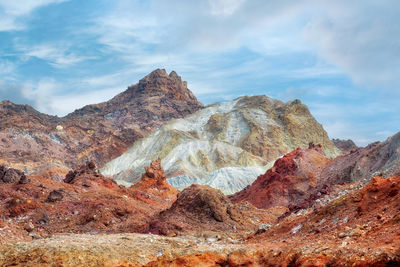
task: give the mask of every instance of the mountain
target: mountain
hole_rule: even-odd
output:
[[[287,154],[276,161],[273,167],[264,174],[259,176],[252,185],[229,197],[235,203],[243,201],[248,201],[258,208],[267,209],[276,206],[282,206],[287,207],[292,211],[307,208],[313,205],[317,199],[324,197],[327,194],[337,185],[341,185],[357,183],[365,184],[374,176],[381,176],[388,177],[395,176],[400,174],[400,132],[389,138],[384,142],[375,142],[363,148],[354,149],[347,154],[331,159],[326,158],[323,154],[319,146],[310,146],[308,150],[299,149]]]
[[[386,177],[392,176],[400,174],[400,132],[390,137],[385,142],[375,142],[365,147],[354,149],[348,154],[337,157],[321,174],[327,180],[334,178],[339,180],[342,182],[352,182],[364,179],[369,179],[374,176],[379,175]]]
[[[164,125],[160,129],[146,137],[137,141],[121,156],[106,164],[101,170],[104,176],[112,176],[118,181],[128,181],[134,183],[140,179],[140,171],[154,159],[161,157],[169,183],[178,189],[182,189],[194,183],[205,184],[219,189],[226,194],[237,192],[255,180],[257,176],[265,171],[280,156],[299,147],[307,147],[310,142],[323,144],[324,153],[330,157],[336,157],[340,152],[333,144],[322,127],[311,115],[306,105],[297,100],[285,103],[265,96],[239,97],[232,101],[214,104],[200,110],[193,114],[181,119],[172,120]]]
[[[7,101],[0,102],[0,163],[23,169],[31,173],[73,168],[89,159],[100,166],[123,153],[130,144],[157,129],[165,122],[173,118],[182,118],[204,107],[188,88],[186,83],[173,71],[168,75],[165,70],[157,69],[109,101],[98,104],[85,106],[62,118],[47,115],[39,112],[27,105],[17,105]]]
[[[339,139],[332,139],[332,141],[336,147],[340,149],[344,155],[345,154],[349,153],[353,150],[357,149],[359,147],[350,139],[345,140]]]

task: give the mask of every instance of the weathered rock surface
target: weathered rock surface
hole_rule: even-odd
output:
[[[291,210],[299,208],[299,205],[312,205],[314,202],[308,203],[306,201],[315,196],[321,196],[327,194],[331,184],[327,184],[320,178],[322,170],[332,161],[323,154],[321,145],[313,145],[311,142],[308,149],[297,149],[287,154],[276,161],[273,167],[264,174],[259,176],[255,182],[250,186],[230,197],[233,202],[247,201],[259,208],[267,209],[276,206],[280,206],[287,207]]]
[[[10,243],[0,248],[0,265],[50,266],[55,265],[72,266],[226,266],[400,266],[399,210],[400,206],[400,177],[384,178],[376,177],[365,187],[333,201],[324,207],[316,208],[302,215],[292,215],[262,231],[254,232],[242,241],[223,238],[214,241],[209,238],[190,236],[166,237],[154,235],[132,234],[99,234],[95,235],[83,234],[64,235],[24,242]]]
[[[217,232],[226,234],[229,233],[236,233],[257,228],[264,220],[268,220],[267,216],[257,212],[254,208],[250,207],[246,209],[238,205],[232,204],[230,200],[219,190],[203,185],[192,185],[178,194],[177,199],[170,208],[160,213],[149,225],[147,231],[156,234],[169,235],[173,234],[190,233]]]
[[[336,147],[340,149],[344,155],[349,153],[353,150],[357,149],[359,147],[350,139],[346,140],[338,139],[332,139],[332,141]]]
[[[3,183],[18,184],[22,184],[28,182],[28,180],[24,173],[24,172],[21,171],[16,169],[5,167],[7,166],[1,165],[0,166],[0,184]]]
[[[168,182],[178,189],[182,189],[194,183],[211,185],[222,190],[225,194],[234,193],[254,181],[259,174],[263,173],[276,158],[299,147],[307,148],[309,142],[320,143],[326,155],[333,157],[339,153],[320,124],[313,118],[306,106],[297,100],[285,103],[265,96],[240,97],[233,101],[211,105],[183,119],[173,120],[164,125],[157,131],[133,144],[123,155],[108,163],[101,170],[104,175],[112,176],[117,180],[123,180],[135,183],[140,177],[140,170],[152,160],[158,157],[162,159]]]
[[[369,179],[374,176],[378,175],[382,175],[386,177],[394,176],[400,174],[400,132],[390,137],[385,142],[375,142],[365,147],[356,149],[345,155],[337,157],[321,174],[321,175],[326,181],[337,180],[341,183],[347,183],[357,181],[363,179]]]
[[[155,161],[147,168],[142,181],[129,188],[119,186],[112,180],[99,174],[96,170],[94,164],[90,162],[67,175],[66,182],[57,181],[41,177],[30,177],[31,182],[23,184],[0,184],[0,221],[4,222],[6,228],[0,227],[0,244],[13,240],[23,240],[50,236],[56,233],[93,233],[106,232],[110,233],[129,232],[141,232],[153,216],[166,209],[175,201],[178,191],[167,183],[159,161]],[[30,231],[26,232],[26,225],[30,225]],[[15,234],[8,234],[8,229],[11,231]]]
[[[157,129],[165,122],[173,118],[181,118],[202,108],[203,106],[188,88],[186,83],[173,71],[168,75],[164,70],[157,69],[109,101],[103,103],[87,106],[61,118],[40,113],[27,105],[17,105],[7,101],[0,102],[0,163],[20,169],[26,168],[30,174],[42,174],[51,169],[66,169],[75,168],[88,160],[92,160],[99,166],[122,154],[133,142]]]

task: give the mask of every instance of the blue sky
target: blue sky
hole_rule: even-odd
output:
[[[30,104],[40,111],[61,116],[87,104],[106,101],[154,69],[163,68],[177,71],[188,83],[189,87],[204,104],[233,99],[238,96],[263,94],[286,101],[297,98],[307,105],[332,138],[350,138],[360,145],[384,139],[400,130],[400,1],[392,0],[305,0],[301,1],[233,0],[163,0],[116,0],[112,1],[98,0],[0,0],[0,100],[7,99],[20,104]]]

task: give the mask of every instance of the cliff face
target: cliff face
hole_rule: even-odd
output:
[[[135,182],[140,178],[140,170],[152,160],[160,156],[163,161],[163,166],[167,174],[168,182],[177,188],[182,189],[194,183],[206,184],[222,190],[226,194],[233,193],[243,188],[255,180],[258,175],[262,173],[280,156],[299,147],[308,147],[309,142],[322,144],[324,153],[332,158],[340,153],[329,139],[327,134],[322,127],[312,116],[306,106],[297,100],[285,103],[265,96],[240,97],[233,101],[211,105],[183,119],[172,120],[150,135],[134,143],[125,154],[106,164],[102,171],[104,175],[112,176],[116,179]]]
[[[157,69],[109,101],[103,103],[85,106],[84,108],[77,110],[63,118],[43,114],[26,105],[17,105],[7,101],[0,102],[0,163],[4,163],[21,169],[26,167],[28,171],[42,172],[48,169],[66,169],[77,166],[85,162],[88,158],[100,166],[112,159],[122,154],[131,143],[159,128],[163,123],[173,118],[181,118],[202,108],[203,106],[188,88],[186,83],[173,71],[168,75],[164,70]]]

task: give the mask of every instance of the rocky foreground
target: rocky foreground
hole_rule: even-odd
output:
[[[186,235],[175,237],[166,237],[148,234],[78,234],[58,235],[48,238],[10,244],[0,248],[0,262],[2,266],[20,265],[31,266],[45,266],[49,265],[66,266],[235,266],[398,266],[400,262],[400,212],[400,176],[387,179],[376,177],[365,187],[338,198],[325,206],[320,205],[299,214],[292,215],[275,224],[264,224],[256,231],[241,236],[231,237],[210,234]]]
[[[310,176],[306,179],[304,166],[321,175],[321,165],[332,164],[332,160],[323,157],[320,146],[311,145],[307,150],[295,150],[276,162],[274,167],[258,178],[269,188],[275,188],[280,181],[290,189],[307,184],[313,188],[308,195],[297,190],[291,193],[290,203],[298,203],[297,208],[287,204],[279,190],[265,192],[266,199],[276,198],[276,201],[262,202],[264,209],[258,209],[248,202],[235,200],[236,204],[218,190],[205,186],[193,185],[180,192],[166,183],[166,175],[158,159],[145,169],[140,182],[128,188],[119,185],[98,173],[94,163],[90,162],[68,173],[63,181],[56,181],[41,177],[26,176],[23,172],[3,167],[0,173],[0,266],[7,266],[399,266],[400,259],[400,176],[386,178],[375,177],[369,181],[361,180],[350,183],[331,183],[328,189]],[[301,205],[306,198],[307,205]],[[285,180],[278,177],[284,174]]]

